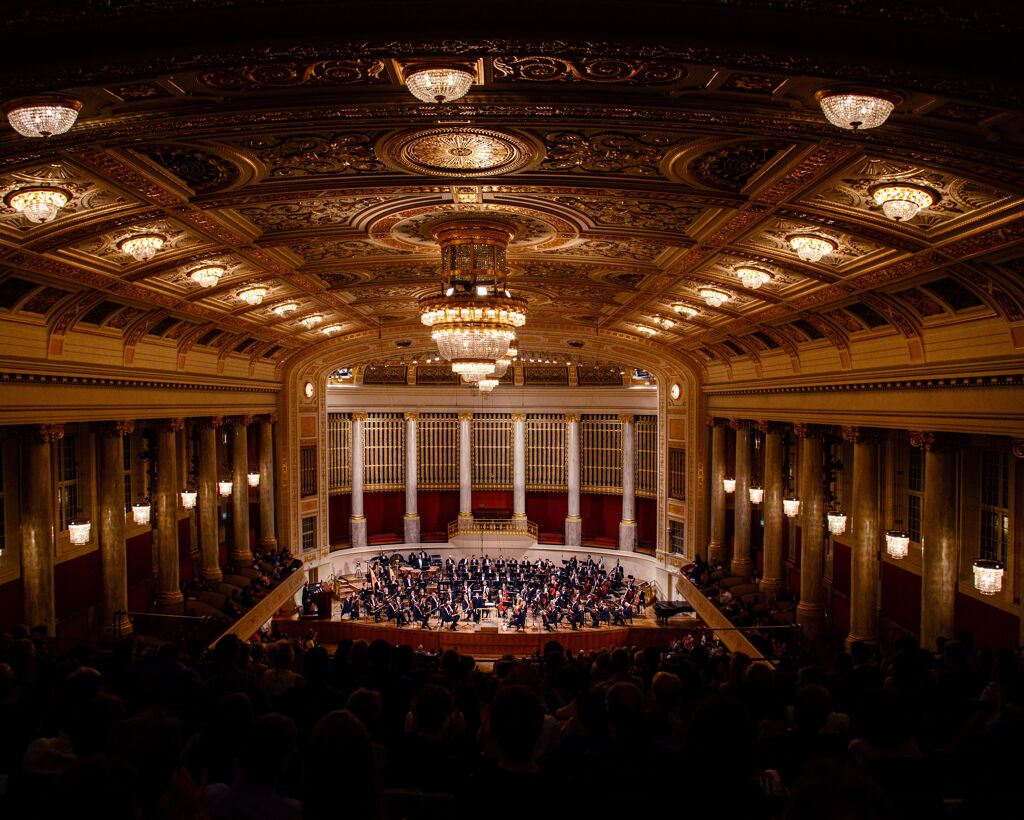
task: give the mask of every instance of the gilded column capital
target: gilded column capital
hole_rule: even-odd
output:
[[[64,424],[42,424],[29,426],[24,429],[24,435],[26,439],[33,442],[42,444],[54,442],[64,437],[65,432],[65,428]]]
[[[419,419],[420,413],[416,411],[410,411],[403,414],[404,419],[407,421],[413,420],[414,421]]]
[[[459,412],[458,417],[459,421],[471,421],[473,417],[473,412]]]
[[[635,423],[635,414],[619,414],[619,422],[622,424],[631,424]]]
[[[782,433],[784,425],[774,420],[758,420],[756,423],[756,429],[765,434],[778,433]]]
[[[351,412],[351,417],[353,422],[358,421],[367,421],[368,413],[364,411]]]
[[[881,438],[880,431],[874,428],[864,428],[853,426],[843,426],[841,429],[841,434],[844,441],[855,444],[860,443],[878,443]]]
[[[566,413],[564,417],[566,422],[571,423],[575,422],[577,423],[581,421],[581,414],[577,413]]]
[[[794,422],[792,426],[794,434],[799,438],[803,439],[821,437],[823,434],[823,430],[819,425],[815,425],[803,422]]]
[[[224,425],[224,419],[220,416],[207,416],[194,419],[194,423],[201,429],[212,429],[216,430]]]
[[[527,413],[520,413],[512,413],[511,416],[513,422],[525,422],[527,417]]]
[[[940,445],[940,439],[934,432],[928,431],[909,431],[909,439],[911,446],[929,451],[935,451]]]
[[[254,422],[254,417],[251,415],[245,414],[243,415],[232,416],[227,419],[227,424],[231,426],[237,426],[246,427],[250,425]]]
[[[748,419],[730,418],[727,425],[732,429],[737,431],[749,429],[752,424]]]
[[[135,426],[134,420],[118,420],[100,424],[97,429],[100,436],[113,438],[121,438],[134,432]]]
[[[269,414],[264,414],[259,417],[260,422],[264,423],[273,424],[277,423],[279,419],[278,415],[275,413],[267,413]]]
[[[1011,453],[1017,458],[1024,458],[1024,439],[1014,439],[1011,444]]]
[[[723,426],[726,422],[726,420],[722,418],[710,415],[705,417],[705,423],[707,427],[712,428],[719,426]]]
[[[156,422],[154,426],[159,430],[166,432],[178,432],[184,429],[184,418],[170,418]]]

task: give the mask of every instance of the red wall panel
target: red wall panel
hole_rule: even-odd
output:
[[[582,522],[582,533],[584,541],[596,538],[611,538],[617,545],[618,537],[618,528],[621,517],[621,497],[617,495],[591,494],[582,493],[580,497],[580,506]]]
[[[565,519],[568,513],[568,497],[566,492],[549,492],[537,491],[526,493],[526,513],[529,520],[536,523],[541,533],[556,533],[564,535],[565,527]]]
[[[24,621],[24,607],[23,586],[20,578],[13,581],[0,585],[0,627],[7,629]]]
[[[351,495],[346,493],[329,496],[328,507],[328,520],[329,540],[331,545],[350,542],[351,538],[350,529],[351,501]]]
[[[178,520],[178,535],[179,577],[182,582],[193,579],[193,563],[191,553],[190,523],[188,518]]]
[[[147,530],[142,533],[127,540],[126,548],[127,552],[127,573],[129,586],[141,582],[148,582],[152,577],[153,566],[152,558],[153,535],[152,530]]]
[[[510,517],[513,509],[513,490],[474,490],[472,494],[472,509],[483,508],[501,510],[506,511]]]
[[[97,603],[101,600],[101,569],[100,554],[98,549],[74,559],[57,564],[54,568],[54,587],[57,621],[63,621]]]
[[[403,521],[404,511],[404,491],[390,491],[386,492],[364,493],[364,512],[367,522],[367,538],[386,533],[395,534],[401,540],[404,529]]]
[[[459,508],[459,490],[426,490],[417,492],[417,506],[420,517],[421,529],[421,534],[434,533],[444,533],[446,538],[448,524],[458,518]]]
[[[841,542],[833,540],[833,559],[832,588],[849,596],[851,589],[851,569],[852,551],[850,546]]]
[[[635,511],[637,523],[637,545],[643,544],[653,549],[657,546],[657,504],[656,499],[648,498],[635,498]]]
[[[889,562],[882,563],[881,616],[906,630],[918,635],[920,630],[921,590],[920,576],[902,569]]]
[[[955,632],[969,632],[974,636],[975,646],[996,649],[1016,649],[1019,645],[1019,620],[1016,616],[964,594],[957,593],[955,604]]]

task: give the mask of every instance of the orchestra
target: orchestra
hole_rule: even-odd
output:
[[[361,615],[399,626],[416,626],[429,630],[436,615],[436,628],[456,631],[460,622],[479,624],[485,612],[492,612],[511,629],[523,631],[530,616],[546,630],[555,631],[564,623],[574,630],[586,628],[588,619],[592,628],[628,625],[652,603],[646,594],[646,583],[638,583],[616,560],[614,568],[606,569],[603,558],[563,559],[560,565],[548,557],[538,560],[483,556],[456,559],[452,556],[433,563],[425,551],[406,556],[381,554],[367,563],[362,589],[343,598],[340,617],[358,620]]]

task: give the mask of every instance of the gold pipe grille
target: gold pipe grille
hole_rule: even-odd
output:
[[[369,492],[399,490],[404,489],[405,443],[405,423],[403,414],[397,413],[368,414],[364,427],[364,490]]]
[[[584,415],[580,423],[581,475],[581,492],[607,494],[622,493],[622,435],[621,424],[617,415]]]
[[[537,491],[567,491],[567,445],[565,419],[564,414],[529,415],[526,421],[526,489]]]
[[[328,417],[327,431],[328,443],[328,487],[330,495],[351,492],[352,474],[351,440],[352,432],[352,422],[349,414],[331,413]]]
[[[457,414],[435,414],[421,413],[417,425],[417,488],[428,490],[442,490],[459,489],[459,453],[458,444],[459,426]]]
[[[498,414],[474,414],[472,421],[472,480],[474,489],[491,490],[502,490],[511,489],[513,485],[513,422],[511,416]]]
[[[636,454],[635,465],[635,492],[637,497],[652,498],[657,498],[657,417],[648,415],[637,417],[635,424]]]

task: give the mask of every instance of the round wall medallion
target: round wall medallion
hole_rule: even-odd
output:
[[[312,399],[315,394],[315,388],[312,382],[307,382],[304,384],[303,391],[304,394],[307,399]]]
[[[673,400],[678,400],[681,395],[681,386],[677,383],[673,383],[670,389],[670,395]]]
[[[540,148],[523,136],[507,132],[475,127],[443,127],[396,134],[383,140],[375,150],[380,160],[400,170],[434,176],[475,177],[514,173],[539,157]]]

